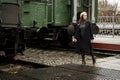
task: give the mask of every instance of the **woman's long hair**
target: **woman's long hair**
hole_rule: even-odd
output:
[[[84,20],[83,16],[84,16],[84,14],[82,14],[82,13],[85,13],[83,12],[80,14],[80,19],[78,21],[79,26],[81,23],[85,23],[87,20]],[[81,15],[82,14],[82,15]]]

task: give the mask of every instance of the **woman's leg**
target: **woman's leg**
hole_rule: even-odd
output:
[[[85,57],[85,53],[81,52],[82,62],[82,64],[86,64]]]
[[[97,63],[96,62],[95,56],[94,56],[93,52],[90,52],[90,54],[92,58],[93,64]]]

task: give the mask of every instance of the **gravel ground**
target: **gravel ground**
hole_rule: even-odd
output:
[[[47,50],[37,49],[29,48],[25,50],[24,55],[25,56],[18,55],[17,57],[18,59],[28,61],[42,64],[50,66],[56,66],[60,65],[73,63],[74,64],[81,64],[81,55],[79,54],[77,54],[71,51],[62,51],[58,50],[60,51],[56,50]],[[87,55],[86,58],[86,62],[90,62],[88,63],[92,64],[91,58],[92,57]],[[97,56],[96,58],[98,58]]]

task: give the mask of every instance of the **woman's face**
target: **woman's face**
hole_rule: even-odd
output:
[[[84,14],[83,17],[84,20],[87,20],[87,14]]]

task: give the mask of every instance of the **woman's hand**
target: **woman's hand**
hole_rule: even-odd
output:
[[[93,40],[92,38],[91,43],[93,43],[94,39]]]
[[[74,37],[72,37],[72,42],[76,43],[77,41],[78,40]]]

